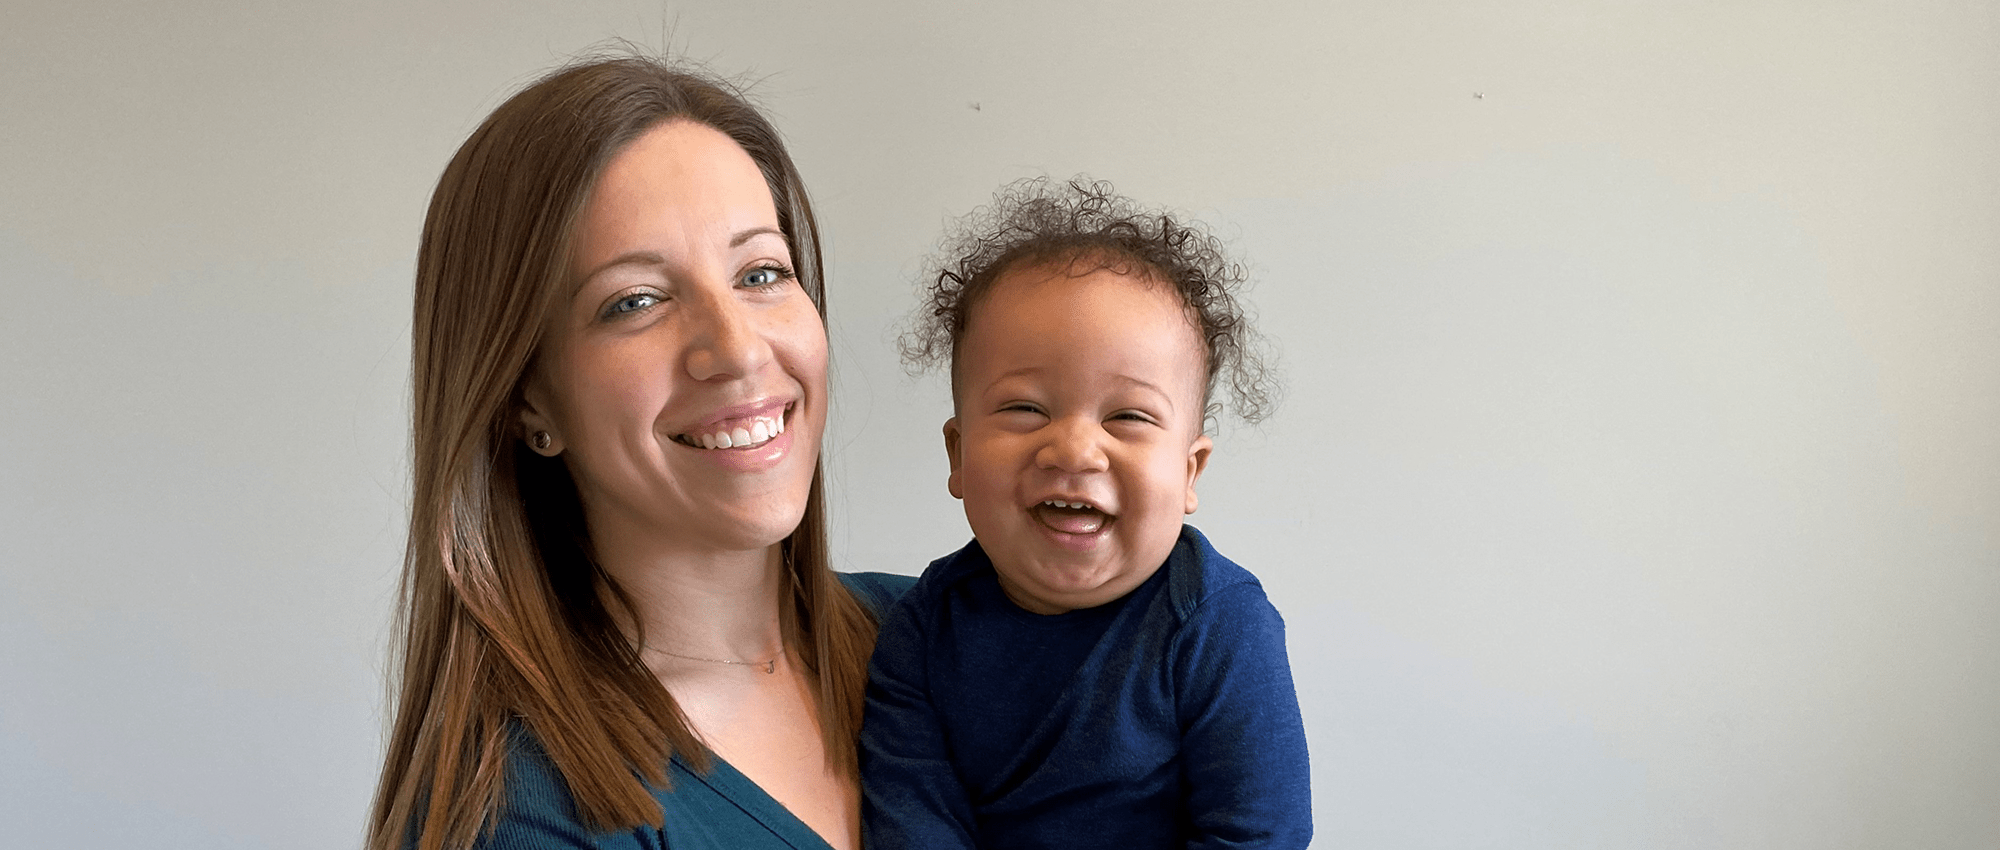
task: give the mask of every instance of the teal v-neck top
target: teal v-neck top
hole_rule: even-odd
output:
[[[669,763],[669,789],[652,789],[664,812],[663,827],[644,826],[626,831],[595,832],[583,824],[567,786],[537,740],[523,728],[511,739],[502,808],[495,829],[475,846],[487,850],[550,850],[554,848],[587,848],[603,850],[830,850],[829,843],[721,757],[711,757],[712,770],[699,774],[677,756]],[[879,573],[847,573],[840,578],[864,605],[878,614],[913,584],[913,577]]]

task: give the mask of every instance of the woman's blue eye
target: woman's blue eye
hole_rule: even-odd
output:
[[[763,266],[751,270],[746,273],[742,281],[743,285],[755,288],[762,288],[774,286],[790,278],[792,274],[789,269],[777,266]]]
[[[643,310],[659,302],[660,298],[650,293],[633,293],[617,300],[612,303],[606,313],[612,315],[623,315]]]

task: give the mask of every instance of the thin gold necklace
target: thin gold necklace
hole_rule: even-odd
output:
[[[775,667],[776,661],[785,656],[782,645],[778,654],[767,661],[748,661],[708,658],[685,655],[642,645],[643,649],[672,657],[709,663],[725,664],[752,667],[762,667],[767,674],[775,674]]]

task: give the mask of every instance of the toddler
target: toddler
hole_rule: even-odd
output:
[[[864,840],[872,848],[1304,848],[1311,833],[1306,744],[1285,651],[1282,622],[1254,576],[1216,552],[1182,517],[1197,509],[1196,483],[1213,451],[1206,429],[1217,383],[1225,384],[1238,415],[1253,422],[1266,411],[1271,386],[1234,293],[1244,277],[1213,235],[1162,211],[1138,208],[1102,182],[1036,180],[1003,188],[995,203],[961,222],[928,289],[928,303],[902,348],[911,365],[948,365],[956,414],[943,425],[951,494],[961,500],[976,540],[931,564],[913,588],[884,614],[870,673],[862,738]]]

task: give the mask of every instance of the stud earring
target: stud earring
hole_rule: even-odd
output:
[[[549,449],[552,444],[552,437],[547,431],[537,430],[532,434],[532,444],[535,449],[539,451],[545,451]]]

